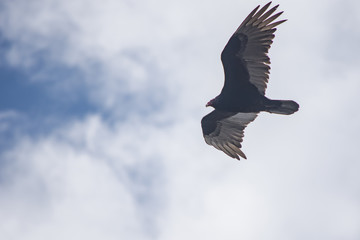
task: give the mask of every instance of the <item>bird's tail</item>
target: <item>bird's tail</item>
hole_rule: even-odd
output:
[[[266,104],[265,107],[265,111],[272,113],[288,115],[292,114],[297,111],[298,111],[299,107],[299,103],[298,105],[295,101],[289,100],[272,100]]]

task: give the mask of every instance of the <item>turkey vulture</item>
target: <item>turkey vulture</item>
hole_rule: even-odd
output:
[[[244,20],[231,37],[222,52],[221,57],[225,75],[224,85],[220,94],[216,97],[208,102],[205,107],[210,106],[215,109],[201,120],[203,135],[206,143],[213,146],[233,158],[240,160],[240,157],[246,159],[245,155],[240,148],[243,140],[245,127],[256,118],[259,111],[288,115],[298,111],[299,106],[295,101],[287,100],[272,100],[264,96],[269,76],[270,64],[270,60],[267,54],[275,36],[276,26],[287,20],[282,20],[274,22],[283,12],[274,13],[279,5],[276,6],[267,11],[271,3],[271,1],[258,11],[260,6],[257,6]]]

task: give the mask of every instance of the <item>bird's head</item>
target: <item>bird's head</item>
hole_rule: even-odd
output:
[[[215,108],[215,104],[216,105],[218,101],[218,97],[215,98],[209,101],[206,105],[206,107],[209,107],[210,106]]]

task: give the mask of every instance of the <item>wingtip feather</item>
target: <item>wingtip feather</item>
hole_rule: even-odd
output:
[[[253,14],[253,16],[248,22],[246,25],[247,26],[252,24],[257,21],[259,17],[261,17],[262,14],[267,10],[271,3],[270,1],[269,3],[268,3],[262,7],[259,11],[258,10],[254,16]]]
[[[236,31],[236,32],[240,29],[245,25],[247,24],[247,22],[251,20],[254,15],[260,7],[260,5],[257,6],[257,7],[253,9],[250,13],[244,20],[240,25]]]
[[[239,148],[241,154],[239,154],[240,156],[246,160],[247,160],[247,158],[245,154],[244,155],[244,151],[243,153]]]

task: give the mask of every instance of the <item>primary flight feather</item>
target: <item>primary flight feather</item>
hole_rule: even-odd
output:
[[[288,115],[298,111],[299,106],[295,101],[289,100],[272,100],[264,96],[268,81],[270,66],[270,60],[267,54],[275,36],[276,27],[287,20],[274,21],[283,13],[281,12],[274,14],[279,5],[277,5],[267,11],[271,3],[271,1],[259,10],[260,6],[257,6],[244,20],[229,40],[221,54],[221,60],[223,65],[225,76],[224,85],[220,94],[205,105],[215,108],[212,112],[205,116],[201,121],[203,135],[206,143],[213,146],[233,158],[240,159],[240,157],[246,159],[246,155],[241,150],[245,127],[256,118],[259,111]]]

